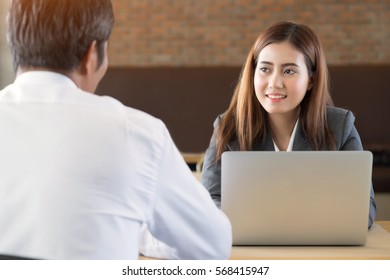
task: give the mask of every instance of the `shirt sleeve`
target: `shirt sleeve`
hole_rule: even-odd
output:
[[[153,209],[147,219],[147,229],[141,230],[141,237],[140,252],[147,256],[171,259],[227,259],[230,255],[232,240],[231,225],[225,214],[215,206],[208,192],[194,176],[173,142],[164,124],[162,125],[163,141],[156,181],[156,191]]]

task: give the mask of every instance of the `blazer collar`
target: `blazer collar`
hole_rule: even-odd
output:
[[[303,131],[301,126],[299,122],[295,136],[293,146],[293,151],[311,151],[312,149],[306,137],[303,132]],[[260,140],[253,145],[252,150],[255,151],[275,151],[275,150],[272,138],[271,133],[267,133],[266,136],[265,141]],[[238,141],[237,140],[229,142],[228,145],[228,150],[233,151],[238,151],[239,149]]]
[[[312,149],[306,137],[303,132],[303,131],[301,126],[299,122],[295,136],[293,146],[293,151],[311,151]],[[271,133],[267,133],[266,136],[265,141],[259,141],[254,144],[253,149],[255,151],[275,151],[275,150],[272,138]]]
[[[301,127],[300,123],[297,129],[293,145],[293,151],[311,151],[312,149],[304,133],[303,132],[302,125]]]

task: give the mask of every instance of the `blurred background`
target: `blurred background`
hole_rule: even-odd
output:
[[[327,0],[321,1],[299,0],[113,0],[116,22],[109,45],[109,69],[96,94],[113,96],[125,104],[145,111],[163,120],[166,124],[176,144],[182,152],[201,153],[206,150],[213,130],[212,124],[217,115],[225,111],[228,105],[245,59],[253,43],[261,31],[279,21],[289,20],[309,25],[319,36],[324,47],[331,77],[331,92],[336,105],[352,110],[356,117],[356,124],[365,148],[374,152],[374,172],[373,179],[378,201],[381,206],[378,218],[382,218],[382,210],[390,213],[390,88],[388,82],[390,78],[390,0]],[[0,86],[4,87],[14,79],[9,51],[6,45],[5,26],[5,15],[9,0],[2,0],[0,4],[0,32]]]
[[[321,1],[299,0],[160,0],[113,0],[116,22],[109,46],[110,70],[97,93],[113,95],[128,105],[143,109],[165,121],[180,149],[187,152],[200,152],[206,149],[212,130],[212,123],[216,116],[226,109],[243,64],[251,46],[261,31],[278,21],[291,20],[311,26],[320,37],[323,43],[332,78],[332,92],[336,105],[352,109],[357,116],[357,124],[365,145],[385,145],[390,143],[389,133],[383,136],[383,118],[390,121],[390,111],[386,108],[390,104],[389,89],[384,87],[386,81],[390,74],[390,0],[342,0],[327,0]]]

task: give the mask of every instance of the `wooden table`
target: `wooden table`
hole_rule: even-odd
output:
[[[357,260],[361,259],[364,260],[375,259],[390,260],[390,221],[376,221],[372,228],[369,232],[366,244],[363,246],[233,246],[230,259],[258,259],[279,260],[298,259],[335,260],[344,260],[342,259]]]
[[[368,234],[367,243],[363,246],[233,246],[230,259],[235,260],[390,260],[390,221],[375,221],[375,223]],[[147,260],[152,260],[153,258],[141,256],[140,259]]]
[[[380,225],[380,226],[389,232],[390,232],[390,221],[376,221],[374,222]]]

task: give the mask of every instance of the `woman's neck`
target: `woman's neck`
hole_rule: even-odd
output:
[[[299,115],[299,111],[291,114],[269,114],[268,117],[269,124],[273,140],[281,152],[282,151],[286,151],[295,125],[298,119]]]

